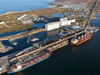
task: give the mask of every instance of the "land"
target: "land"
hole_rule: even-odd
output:
[[[50,22],[50,19],[47,18],[52,16],[51,15],[58,13],[76,13],[80,11],[73,11],[59,8],[53,7],[49,7],[51,8],[40,9],[27,11],[19,12],[7,12],[6,14],[0,15],[0,21],[4,21],[7,26],[11,26],[9,27],[4,26],[6,25],[0,24],[1,28],[0,26],[0,33],[11,32],[12,31],[27,30],[27,29],[33,27],[31,25],[36,23],[34,22],[28,24],[24,24],[19,20],[16,19],[17,17],[23,14],[27,14],[28,15],[24,18],[28,18],[33,16],[31,15],[38,16],[36,15],[40,16],[45,17],[45,20],[41,22],[43,23],[47,23]],[[27,21],[26,19],[25,21]]]
[[[60,2],[65,1],[66,3],[66,1],[78,3],[87,3],[90,8],[92,5],[95,1],[96,0],[55,0],[55,2],[50,3],[52,4],[56,4]],[[97,3],[98,6],[100,6],[100,0],[98,0]]]
[[[88,23],[86,23],[88,19],[91,19],[91,18],[93,15],[95,15],[93,10],[94,10],[94,8],[92,8],[92,9],[88,10],[88,13],[85,13],[83,10],[78,11],[77,9],[76,11],[68,10],[66,8],[61,8],[62,6],[61,5],[58,6],[58,5],[57,6],[53,6],[53,7],[45,8],[45,9],[37,9],[37,10],[24,11],[24,12],[8,12],[6,14],[1,15],[0,19],[3,20],[1,22],[3,21],[3,24],[0,25],[3,25],[4,24],[5,27],[0,30],[2,31],[2,34],[3,32],[13,31],[13,30],[22,30],[22,29],[28,29],[28,28],[31,28],[31,24],[40,23],[43,22],[43,23],[47,23],[51,21],[52,20],[47,18],[47,17],[51,17],[52,14],[56,14],[56,13],[59,13],[60,14],[62,13],[64,15],[64,17],[67,17],[67,18],[73,18],[73,17],[76,19],[76,21],[78,24],[76,26],[80,28],[76,29],[75,30],[72,28],[72,29],[71,28],[68,28],[74,25],[75,26],[73,23],[71,25],[68,26],[68,25],[67,26],[60,26],[59,30],[60,29],[61,32],[61,28],[64,31],[64,33],[59,34],[53,37],[53,38],[50,38],[48,39],[47,37],[45,40],[37,43],[39,45],[35,47],[35,46],[30,47],[19,52],[16,52],[16,53],[0,58],[1,62],[0,62],[0,65],[1,65],[2,69],[1,69],[0,75],[2,73],[8,70],[7,69],[9,69],[10,67],[9,64],[11,61],[9,60],[14,57],[17,58],[18,61],[20,56],[23,58],[23,57],[25,55],[26,57],[28,56],[28,57],[32,55],[31,53],[36,53],[36,52],[39,52],[40,50],[45,50],[45,49],[51,51],[51,52],[66,45],[68,45],[68,39],[71,39],[73,37],[79,36],[82,37],[84,35],[80,36],[81,33],[85,33],[88,34],[89,32],[94,31],[95,33],[96,31],[100,30],[100,28],[99,27],[93,27],[85,24],[88,24]],[[9,40],[10,38],[17,38],[17,37],[22,37],[27,35],[30,35],[35,33],[37,33],[39,32],[42,31],[41,29],[40,30],[38,28],[37,31],[34,30],[35,31],[28,32],[22,35],[19,35],[19,33],[14,35],[6,36],[6,37],[2,37],[0,39],[5,40],[6,39],[6,40]],[[19,16],[23,14],[27,14],[28,15],[23,18],[23,19],[19,20],[16,19]],[[27,21],[27,20],[29,21],[30,19],[33,23],[29,23],[29,24],[23,24],[23,21]],[[71,12],[72,13],[72,12],[75,13],[75,15],[70,14],[70,15],[65,15],[65,13],[68,13],[68,12],[70,13]],[[82,15],[79,15],[77,12],[83,12],[83,14]],[[40,17],[41,19],[44,18],[44,20],[43,21],[38,21]],[[33,19],[38,18],[37,20],[37,22],[33,21]],[[93,7],[95,7],[95,2]],[[72,20],[72,19],[67,19],[67,20]],[[77,5],[80,5],[80,4],[77,4]],[[53,20],[56,19],[54,18]],[[59,6],[61,6],[60,8]],[[40,16],[42,16],[42,18]],[[16,24],[15,26],[14,24]],[[50,10],[48,11],[48,10]],[[83,23],[85,23],[83,24]],[[44,29],[43,30],[44,31]],[[40,46],[42,46],[40,47]],[[71,3],[70,3],[71,4]],[[84,5],[84,4],[83,4]],[[74,5],[75,6],[75,5]],[[65,19],[64,19],[65,20]],[[6,25],[7,25],[7,26]],[[86,26],[85,25],[86,25]],[[55,30],[54,30],[55,31]],[[31,54],[31,55],[30,55]],[[36,55],[35,55],[36,56]],[[29,59],[30,60],[30,59]],[[5,62],[5,63],[4,62]],[[21,63],[21,62],[20,63]]]
[[[73,1],[67,0],[55,0],[55,2],[49,4],[53,5],[52,6],[47,8],[42,9],[38,9],[34,10],[24,11],[14,12],[10,11],[5,14],[0,15],[0,21],[2,21],[6,24],[0,24],[0,33],[10,32],[13,31],[26,30],[32,27],[31,25],[33,24],[40,23],[46,23],[55,21],[55,17],[52,21],[49,17],[53,17],[51,16],[57,13],[61,13],[65,16],[63,17],[73,18],[77,18],[77,22],[82,22],[86,20],[85,16],[86,18],[89,14],[90,8],[92,6],[89,6],[93,4],[95,0],[91,0],[87,2],[87,0],[71,0]],[[68,10],[65,8],[59,8],[62,6],[67,3],[68,3],[67,1],[74,3],[87,3],[88,6],[86,7],[89,8],[87,12],[86,12],[83,10],[79,10],[73,11],[68,9]],[[96,7],[94,9],[93,13],[99,13],[100,11],[99,12],[100,7],[99,9],[99,4],[100,0],[98,0]],[[26,14],[28,15],[21,20],[17,20],[17,16],[18,17],[22,15],[24,14]],[[65,13],[75,13],[75,15],[73,16],[66,16]],[[42,17],[45,19],[42,21],[36,21],[33,19],[37,18],[37,20]],[[88,13],[84,15],[83,13],[81,16],[81,18],[78,12]],[[57,17],[60,18],[62,17]],[[26,24],[23,23],[25,22]]]

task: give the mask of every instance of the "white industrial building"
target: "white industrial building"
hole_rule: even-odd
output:
[[[19,20],[20,20],[26,16],[26,14],[24,14],[20,16],[16,19]]]
[[[60,26],[64,26],[67,25],[68,21],[67,22],[67,18],[61,18],[60,21]]]
[[[76,21],[76,19],[72,19],[62,18],[60,20],[60,26],[71,25],[71,23],[75,23]]]
[[[59,28],[59,22],[52,22],[54,23],[49,23],[45,25],[45,30],[48,31]]]
[[[46,24],[45,26],[45,30],[48,31],[58,28],[61,26],[72,25],[70,24],[75,23],[76,19],[73,19],[61,18],[60,21],[51,23]]]
[[[75,23],[76,21],[76,19],[71,19],[71,23]]]
[[[71,20],[67,20],[67,25],[71,25]]]

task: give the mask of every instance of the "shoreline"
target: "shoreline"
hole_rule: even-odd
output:
[[[3,14],[0,14],[0,16],[6,15],[9,14],[17,13],[26,12],[34,10],[40,10],[38,9],[31,9],[29,10],[16,11],[8,11]],[[44,9],[52,7],[54,5],[52,3],[56,2],[54,1],[56,0],[53,0],[53,2],[47,3],[51,5],[51,6],[44,8],[40,8],[43,9]]]
[[[28,14],[28,18],[30,15],[34,14],[34,15],[46,16],[47,17],[48,14],[50,16],[58,12],[58,13],[62,13],[63,12],[63,13],[68,13],[69,12],[69,13],[72,12],[72,11],[69,10],[61,10],[60,8],[58,10],[54,10],[57,9],[56,7],[55,8],[53,8],[55,6],[52,3],[59,3],[61,1],[51,2],[51,3],[49,3],[51,6],[48,7],[46,8],[43,8],[43,9],[34,9],[34,10],[27,10],[27,11],[9,11],[4,14],[2,14],[0,15],[1,16],[1,22],[3,18],[6,23],[6,25],[8,25],[8,26],[12,26],[11,28],[2,27],[3,29],[2,28],[0,33],[2,34],[2,33],[11,32],[11,31],[27,30],[28,28],[31,28],[31,25],[34,23],[31,23],[31,24],[26,24],[26,25],[23,24],[22,26],[20,21],[16,21],[16,17],[18,17],[19,15],[22,15],[22,14]],[[80,11],[73,11],[73,13],[76,13]],[[15,22],[12,22],[12,20],[15,20]],[[7,23],[7,21],[9,21],[9,23]],[[8,19],[10,17],[10,20]],[[15,25],[15,27],[13,25]],[[16,29],[15,27],[17,27]],[[50,10],[48,11],[48,10]],[[59,12],[59,11],[61,11]],[[11,24],[13,24],[11,25]],[[63,3],[63,2],[62,2]],[[60,3],[61,4],[61,3]],[[10,22],[11,22],[11,23]],[[15,24],[16,24],[16,25]]]

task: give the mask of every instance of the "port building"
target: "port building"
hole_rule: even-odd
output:
[[[60,26],[64,26],[68,24],[67,18],[60,18]]]
[[[55,29],[56,29],[62,26],[71,25],[71,24],[76,22],[76,19],[73,19],[61,18],[60,21],[55,22],[46,24],[45,26],[45,30],[48,31]]]
[[[20,20],[26,16],[26,14],[24,14],[20,16],[16,19],[19,20]]]
[[[57,22],[49,23],[45,25],[45,30],[48,31],[59,28],[59,21]]]

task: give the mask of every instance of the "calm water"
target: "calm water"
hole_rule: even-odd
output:
[[[34,24],[32,25],[33,29],[35,27],[42,28],[40,27],[45,27],[45,23],[36,23],[38,24]]]
[[[0,37],[7,36],[14,34],[21,33],[19,32],[24,32],[24,30],[19,30],[21,31],[16,31],[8,32],[0,34]]]
[[[45,8],[51,6],[51,5],[47,3],[53,2],[53,0],[0,0],[0,14],[3,14],[7,12],[8,11],[22,11],[34,9],[40,9]]]
[[[74,46],[72,47],[69,45],[55,51],[51,57],[46,60],[31,67],[25,70],[15,74],[11,74],[14,75],[99,75],[100,73],[100,45],[99,47],[100,43],[100,31],[98,32],[93,34],[92,39],[78,46]],[[90,24],[93,25],[100,26],[99,23],[100,25],[100,19],[96,20],[95,18],[95,20],[91,20]]]
[[[79,12],[80,15],[84,13],[83,12]]]
[[[64,17],[63,13],[55,13],[57,14],[54,14],[50,17],[48,18],[59,17]],[[65,15],[76,14],[74,13],[64,13]]]
[[[51,57],[31,67],[20,72],[13,74],[11,75],[99,75],[100,73],[100,45],[99,47],[100,43],[100,31],[98,32],[93,34],[92,39],[78,46],[72,46],[72,47],[69,45],[59,49],[54,52],[53,53]],[[92,20],[91,20],[90,24],[92,25],[99,26],[100,28],[100,19],[94,19]],[[45,32],[43,32],[33,35],[42,39],[41,40],[45,38],[46,36],[45,37]],[[25,48],[22,45],[25,45],[25,47],[28,45],[32,45],[32,43],[28,44],[27,45],[23,43],[21,46],[19,46]]]

